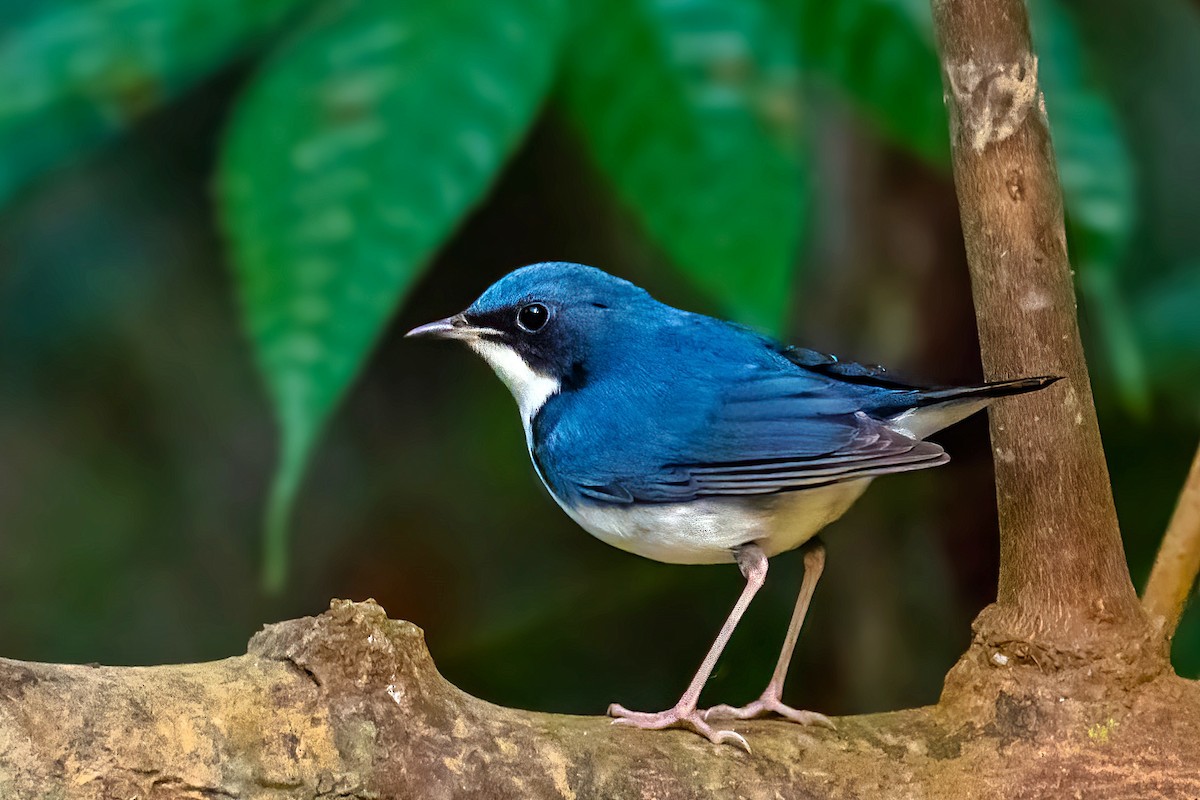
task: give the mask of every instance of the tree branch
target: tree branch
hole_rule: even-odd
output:
[[[932,0],[951,129],[954,170],[986,376],[991,379],[1053,374],[1067,378],[1045,391],[997,404],[990,413],[1001,533],[1001,560],[997,603],[982,617],[976,630],[997,641],[1020,640],[1051,653],[1091,638],[1095,654],[1104,654],[1114,641],[1141,640],[1148,625],[1136,597],[1125,561],[1076,318],[1076,304],[1066,249],[1061,195],[1023,0]]]
[[[1159,620],[1165,637],[1172,638],[1200,568],[1200,450],[1198,450],[1152,569],[1143,597],[1143,606],[1152,619]]]
[[[118,668],[35,664],[0,659],[0,794],[5,800],[229,798],[494,798],[778,798],[828,798],[886,796],[893,798],[1033,797],[1072,791],[1083,796],[1200,796],[1200,738],[1200,689],[1173,676],[1164,676],[1118,698],[1061,697],[1047,686],[1043,705],[1002,693],[985,716],[969,721],[952,709],[933,708],[839,719],[837,732],[769,721],[738,723],[754,749],[753,756],[682,731],[651,732],[614,728],[606,718],[564,716],[499,708],[463,693],[439,676],[417,627],[389,620],[377,604],[335,601],[324,615],[272,625],[252,639],[247,655],[206,664]]]

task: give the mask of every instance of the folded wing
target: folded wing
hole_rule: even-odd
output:
[[[807,489],[845,481],[936,466],[949,460],[939,445],[906,437],[860,410],[858,399],[831,382],[806,375],[784,376],[777,375],[738,382],[712,407],[696,418],[693,429],[655,463],[641,463],[632,475],[579,474],[572,477],[573,490],[594,501],[617,503],[647,502],[652,503],[684,502],[700,498],[760,495]]]

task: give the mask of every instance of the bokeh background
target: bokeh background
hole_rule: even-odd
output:
[[[636,281],[671,303],[743,320],[796,342],[888,368],[919,383],[978,381],[980,368],[927,4],[922,0],[449,0],[3,0],[0,4],[0,653],[20,659],[135,664],[208,660],[238,653],[263,622],[322,611],[330,597],[377,598],[392,616],[421,624],[440,669],[460,687],[494,702],[562,712],[601,713],[610,700],[653,710],[674,703],[742,585],[735,568],[663,566],[612,550],[578,530],[548,499],[529,465],[512,399],[484,365],[460,347],[401,340],[408,327],[461,310],[492,281],[519,264],[548,259],[586,261]],[[1200,433],[1200,12],[1187,0],[1030,0],[1043,84],[1062,174],[1084,332],[1131,573],[1142,585]],[[980,608],[994,597],[998,549],[986,421],[978,417],[938,436],[954,458],[944,469],[883,479],[826,535],[830,559],[794,663],[787,699],[832,714],[932,703]],[[800,580],[799,557],[781,556],[705,692],[707,702],[748,701],[768,678]],[[264,519],[274,485],[272,524],[291,563],[281,592],[262,589]],[[1173,653],[1181,674],[1200,675],[1200,614],[1193,607],[1180,626]]]

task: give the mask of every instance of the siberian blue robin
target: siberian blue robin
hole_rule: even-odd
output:
[[[1037,377],[955,388],[920,388],[897,382],[884,372],[811,350],[783,345],[746,327],[664,305],[636,285],[585,265],[556,262],[523,267],[498,280],[463,313],[413,329],[408,335],[461,339],[489,363],[517,400],[530,457],[540,479],[560,507],[585,530],[615,547],[658,561],[681,564],[737,563],[746,586],[688,688],[674,708],[658,713],[635,712],[614,703],[608,710],[617,723],[652,729],[684,727],[717,742],[731,742],[749,749],[741,734],[712,727],[709,720],[777,715],[802,724],[832,725],[824,715],[785,706],[780,694],[796,641],[825,560],[817,532],[842,515],[876,476],[937,466],[949,460],[943,448],[925,438],[1004,397],[1043,388],[1057,378]],[[773,676],[760,698],[744,707],[696,708],[700,692],[739,620],[764,581],[770,556],[803,547],[805,572],[795,610]]]

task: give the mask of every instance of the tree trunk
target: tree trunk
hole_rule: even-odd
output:
[[[1077,321],[1071,268],[1067,257],[1061,195],[1025,5],[1022,0],[932,0],[950,126],[954,170],[986,377],[995,379],[1042,373],[1066,378],[1049,389],[990,409],[1001,535],[1001,560],[997,601],[976,619],[974,643],[947,678],[943,703],[979,704],[988,691],[1012,691],[1011,679],[999,680],[996,664],[1054,674],[1056,691],[1096,691],[1098,673],[1128,686],[1169,670],[1167,641],[1161,626],[1152,626],[1138,602],[1126,567]]]
[[[1125,562],[1076,316],[1071,267],[1067,257],[1061,194],[1024,4],[1019,0],[934,0],[933,7],[951,127],[954,173],[971,276],[985,375],[990,379],[1049,374],[1067,378],[1050,389],[1015,402],[998,404],[990,411],[1002,535],[998,599],[985,620],[995,635],[1053,653],[1063,645],[1073,652],[1086,642],[1100,653],[1132,635],[1139,643],[1150,633]]]
[[[755,749],[752,755],[679,731],[653,732],[612,728],[607,719],[558,716],[500,708],[464,694],[439,677],[414,625],[389,620],[378,606],[337,601],[326,615],[271,626],[253,639],[247,655],[209,664],[139,668],[40,665],[0,660],[0,798],[424,798],[849,798],[1200,797],[1200,685],[1174,676],[1166,658],[1166,640],[1179,604],[1153,605],[1164,622],[1152,624],[1137,602],[1124,561],[1079,335],[1063,230],[1061,200],[1022,0],[933,0],[951,122],[955,172],[986,372],[991,379],[1053,373],[1067,378],[1047,391],[998,403],[991,416],[1003,553],[997,601],[976,620],[973,645],[949,674],[937,707],[839,719],[837,732],[760,720],[736,725]],[[1172,599],[1187,570],[1172,567],[1161,597]],[[1195,564],[1186,551],[1171,563]]]

